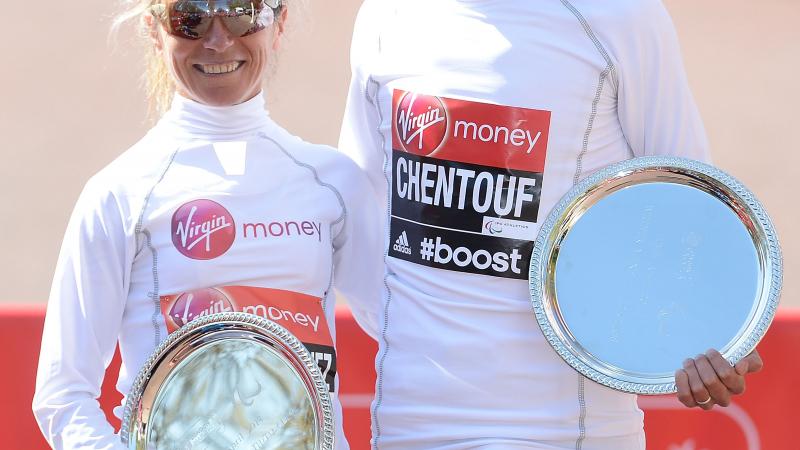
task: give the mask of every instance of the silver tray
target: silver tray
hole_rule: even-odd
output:
[[[131,449],[228,449],[235,448],[332,450],[334,446],[333,410],[327,385],[316,363],[300,341],[284,328],[273,322],[247,313],[221,313],[198,318],[174,332],[157,349],[138,374],[126,402],[120,435],[123,442]]]
[[[766,212],[750,191],[734,178],[709,165],[677,157],[641,157],[614,164],[581,181],[563,197],[544,222],[535,243],[530,266],[530,294],[535,315],[546,339],[567,363],[588,378],[615,389],[636,394],[657,394],[677,392],[673,376],[684,360],[715,347],[732,365],[753,350],[774,318],[782,282],[782,262],[777,235]]]

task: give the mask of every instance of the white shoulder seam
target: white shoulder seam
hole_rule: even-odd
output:
[[[333,226],[347,219],[347,209],[343,197],[338,189],[332,184],[322,181],[316,168],[310,164],[299,160],[289,152],[279,142],[262,132],[258,132],[258,137],[271,142],[288,158],[294,162],[293,163],[310,171],[316,183],[322,187],[329,189],[336,197],[339,203],[341,210],[340,216],[330,224]],[[331,240],[333,240],[335,236],[331,236]]]

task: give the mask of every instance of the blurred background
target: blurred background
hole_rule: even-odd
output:
[[[5,287],[0,303],[40,303],[46,300],[60,242],[72,207],[85,181],[143,135],[149,125],[140,77],[143,71],[142,52],[131,26],[123,27],[115,43],[108,40],[111,19],[121,6],[116,1],[84,0],[79,2],[55,3],[34,14],[16,14],[5,7],[0,47],[5,69],[0,72],[0,155],[0,202],[3,206],[0,271]],[[800,261],[799,215],[791,182],[800,178],[794,171],[800,164],[796,105],[800,104],[800,28],[795,23],[800,14],[800,2],[793,0],[665,0],[680,36],[689,79],[708,131],[716,164],[745,183],[762,201],[775,222],[783,245],[786,271],[782,306],[800,306],[800,293],[793,277]],[[336,145],[349,76],[349,42],[359,0],[308,0],[308,16],[298,22],[281,58],[279,70],[268,85],[269,107],[274,118],[291,131],[313,142]]]

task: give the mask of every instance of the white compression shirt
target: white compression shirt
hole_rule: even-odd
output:
[[[339,147],[363,166],[386,206],[386,293],[379,314],[376,398],[372,405],[374,446],[381,449],[568,448],[643,449],[642,416],[634,396],[610,390],[580,376],[558,357],[542,335],[531,309],[527,279],[530,254],[539,226],[559,199],[579,180],[609,164],[635,156],[665,154],[708,160],[707,140],[689,90],[673,25],[661,2],[654,0],[549,0],[366,0],[358,15],[352,47],[352,80]]]
[[[116,389],[127,395],[136,375],[152,352],[175,328],[207,313],[237,310],[260,314],[296,332],[318,361],[333,392],[337,383],[333,348],[335,291],[348,299],[357,318],[368,328],[374,328],[375,315],[362,313],[381,294],[380,211],[366,178],[350,159],[329,147],[309,144],[293,136],[269,119],[262,96],[232,107],[210,107],[179,97],[158,124],[139,142],[88,182],[71,217],[58,261],[47,311],[33,409],[47,441],[56,449],[113,449],[123,448],[97,403],[105,370],[119,341],[122,365]],[[348,449],[341,427],[341,408],[334,394],[338,449]]]

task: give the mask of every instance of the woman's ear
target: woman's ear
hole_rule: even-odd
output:
[[[274,37],[272,46],[274,51],[276,51],[279,49],[281,38],[284,33],[285,29],[285,25],[288,15],[288,8],[284,6],[281,9],[276,18],[274,23],[276,27],[275,35]]]
[[[159,22],[153,14],[149,13],[142,14],[142,20],[143,20],[149,37],[152,42],[154,48],[159,52],[163,49],[163,43],[161,34],[159,28]]]

